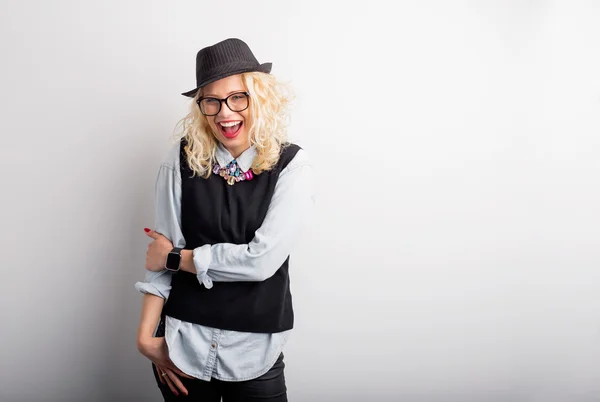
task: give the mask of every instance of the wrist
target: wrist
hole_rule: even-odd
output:
[[[183,249],[179,247],[170,247],[167,252],[164,258],[165,263],[164,264],[164,268],[171,271],[176,272],[181,269],[182,257],[182,253]]]
[[[144,353],[148,348],[152,340],[152,336],[138,334],[136,342],[136,345],[139,352]]]
[[[185,249],[181,251],[181,260],[180,269],[183,271],[191,273],[196,274],[196,271],[193,260],[193,250],[189,250]]]

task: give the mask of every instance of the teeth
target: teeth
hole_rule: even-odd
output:
[[[241,123],[241,121],[236,121],[238,122],[223,122],[219,123],[221,126],[226,127],[232,127]]]

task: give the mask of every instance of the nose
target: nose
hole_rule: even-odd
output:
[[[221,105],[219,113],[216,115],[223,118],[226,118],[232,115],[235,112],[231,111],[231,110],[227,104],[226,100],[221,100]]]

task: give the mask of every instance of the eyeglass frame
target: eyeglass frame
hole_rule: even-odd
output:
[[[248,109],[250,102],[250,93],[246,91],[239,91],[241,92],[236,92],[229,95],[225,98],[221,99],[220,98],[212,97],[211,96],[207,97],[202,96],[198,98],[196,102],[202,114],[206,116],[215,116],[220,113],[222,108],[222,104],[225,103],[229,109],[233,112],[240,112]],[[247,97],[247,105],[244,109],[238,110],[233,110],[228,103],[228,99],[232,96],[242,94]],[[200,104],[203,99],[211,99],[219,101],[219,108],[217,112],[213,114],[208,114],[204,113]]]

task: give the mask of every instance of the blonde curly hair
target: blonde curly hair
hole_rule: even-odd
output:
[[[293,97],[289,86],[278,80],[271,74],[257,72],[241,73],[243,82],[250,95],[249,116],[250,114],[249,135],[250,143],[256,147],[257,155],[251,168],[255,174],[271,170],[278,161],[282,148],[288,144],[287,129],[289,121],[289,108]],[[196,102],[201,95],[200,89],[192,101],[189,114],[177,123],[176,128],[181,126],[181,130],[174,135],[177,140],[186,139],[185,152],[187,156],[187,162],[194,175],[207,178],[211,175],[218,141],[209,125],[206,117],[200,111]]]

